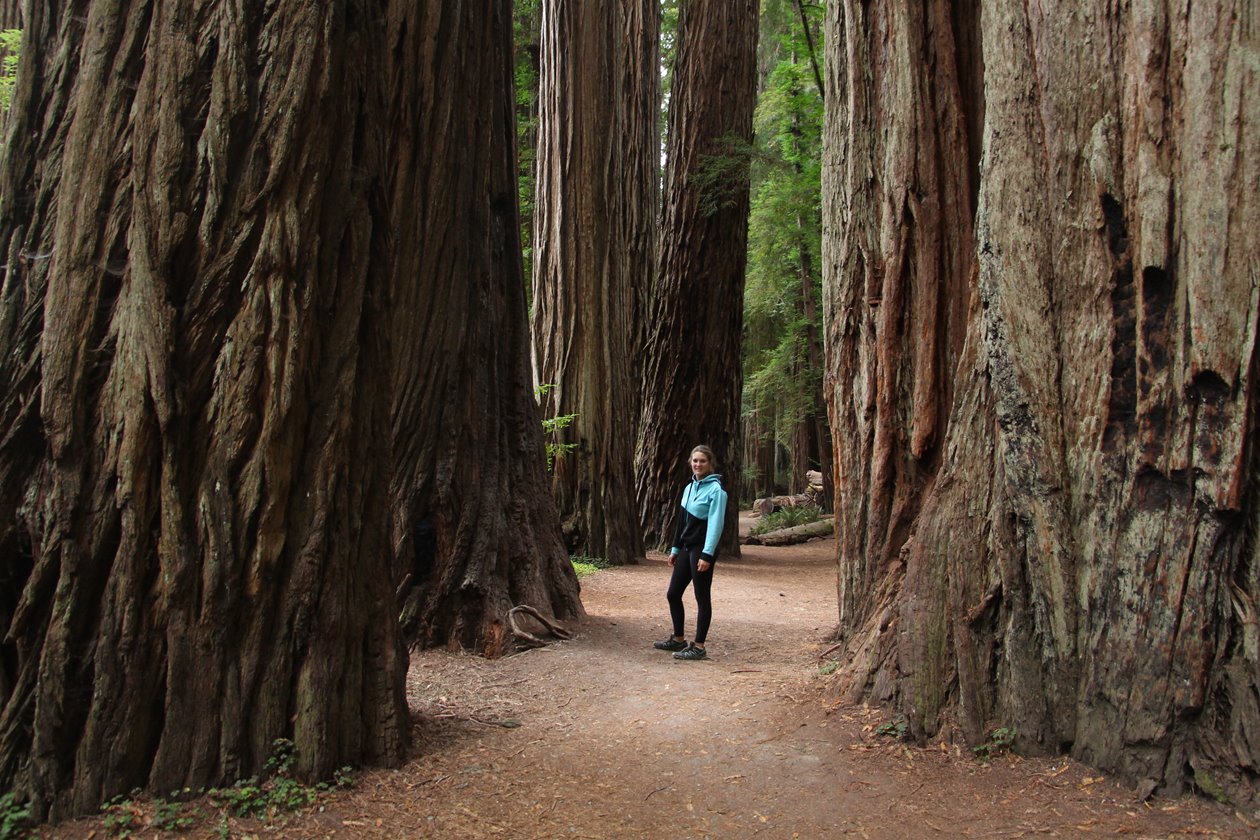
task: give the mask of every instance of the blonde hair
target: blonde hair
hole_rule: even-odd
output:
[[[706,445],[697,445],[692,448],[691,454],[698,452],[705,454],[709,459],[712,470],[716,471],[718,462],[716,456],[711,448]]]

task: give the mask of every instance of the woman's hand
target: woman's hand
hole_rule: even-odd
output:
[[[668,562],[671,567],[675,566],[675,562],[677,555],[671,553],[668,557]]]
[[[708,561],[703,559],[699,559],[697,563],[697,568],[698,572],[706,572],[711,568],[712,564]]]

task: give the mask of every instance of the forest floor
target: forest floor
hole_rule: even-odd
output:
[[[416,724],[414,758],[400,770],[363,772],[348,790],[323,794],[314,810],[267,820],[203,821],[187,833],[193,836],[255,835],[261,838],[747,838],[1136,837],[1256,837],[1257,826],[1228,808],[1198,797],[1138,802],[1130,789],[1069,759],[1027,759],[1006,753],[982,762],[964,747],[910,747],[876,731],[889,717],[879,710],[842,704],[827,692],[819,656],[836,621],[834,543],[831,539],[785,548],[746,546],[741,558],[720,560],[713,584],[714,618],[706,662],[682,662],[650,646],[670,631],[664,594],[669,570],[663,555],[650,555],[643,565],[605,570],[582,581],[587,618],[576,626],[576,638],[497,660],[433,651],[413,656],[408,688]],[[111,836],[100,818],[64,826],[44,836],[62,838]],[[136,837],[159,836],[137,826]]]

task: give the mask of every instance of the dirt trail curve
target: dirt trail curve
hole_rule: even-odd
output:
[[[605,571],[584,580],[583,599],[589,614],[575,639],[497,661],[430,651],[414,657],[408,689],[418,718],[417,757],[401,771],[364,773],[356,787],[327,800],[323,810],[254,829],[260,837],[622,838],[1019,837],[1247,837],[1254,832],[1228,808],[1192,798],[1137,804],[1128,790],[1068,760],[1025,760],[1009,755],[983,765],[963,750],[905,748],[874,731],[885,718],[875,710],[840,706],[823,692],[817,657],[835,620],[833,541],[783,548],[749,547],[741,559],[720,561],[713,586],[714,616],[707,662],[681,662],[649,645],[668,633],[665,559],[653,554],[644,565]]]

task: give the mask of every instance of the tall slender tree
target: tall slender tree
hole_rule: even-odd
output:
[[[620,135],[622,147],[622,172],[620,222],[622,227],[620,235],[626,250],[625,278],[632,297],[630,348],[632,371],[642,370],[657,263],[659,243],[661,132],[661,0],[622,0],[623,57],[621,62],[622,122]],[[642,389],[635,384],[631,388],[630,416],[633,422],[632,440],[637,439],[642,403]]]
[[[1257,22],[1229,2],[1197,3],[1176,15],[1161,6],[1089,6],[1050,16],[1034,6],[839,2],[829,7],[824,249],[831,411],[836,433],[841,626],[854,656],[843,676],[850,689],[896,705],[919,735],[932,735],[954,719],[973,742],[997,724],[1012,728],[1024,751],[1069,751],[1142,786],[1177,791],[1191,784],[1252,802],[1260,759],[1260,651],[1255,630],[1260,584],[1255,426],[1259,410],[1255,267],[1259,262],[1260,98],[1251,50]]]
[[[388,220],[383,191],[381,65],[383,7],[371,4],[132,2],[28,3],[24,62],[0,175],[0,240],[6,268],[0,302],[0,785],[32,800],[36,814],[56,818],[84,812],[137,786],[165,791],[227,782],[261,770],[277,737],[292,738],[299,772],[319,777],[346,763],[400,761],[409,730],[403,687],[407,658],[398,634],[389,564]]]
[[[634,419],[630,372],[636,294],[631,275],[631,243],[626,237],[648,209],[638,206],[634,221],[622,221],[629,208],[623,162],[625,32],[621,12],[623,0],[544,0],[543,7],[532,320],[536,377],[547,388],[541,396],[545,414],[572,416],[572,423],[559,433],[569,446],[554,459],[552,485],[571,551],[621,564],[638,562],[643,554],[634,501],[633,470]]]
[[[741,461],[740,414],[741,371],[740,348],[749,197],[748,170],[755,98],[758,9],[756,0],[699,0],[681,5],[671,92],[660,262],[653,294],[644,383],[643,422],[636,462],[636,489],[646,542],[659,546],[671,537],[680,486],[688,475],[687,455],[693,444],[706,443],[714,448],[731,490],[737,490]],[[737,504],[730,504],[724,551],[737,552]]]
[[[390,6],[388,51],[400,57],[389,76],[393,181],[395,372],[393,386],[393,434],[397,467],[393,508],[404,625],[408,640],[427,645],[456,645],[499,654],[509,641],[506,612],[522,602],[560,619],[581,614],[577,581],[561,539],[556,509],[547,487],[540,417],[533,397],[517,198],[510,0],[481,0],[463,5],[431,0],[418,4],[398,0]]]

